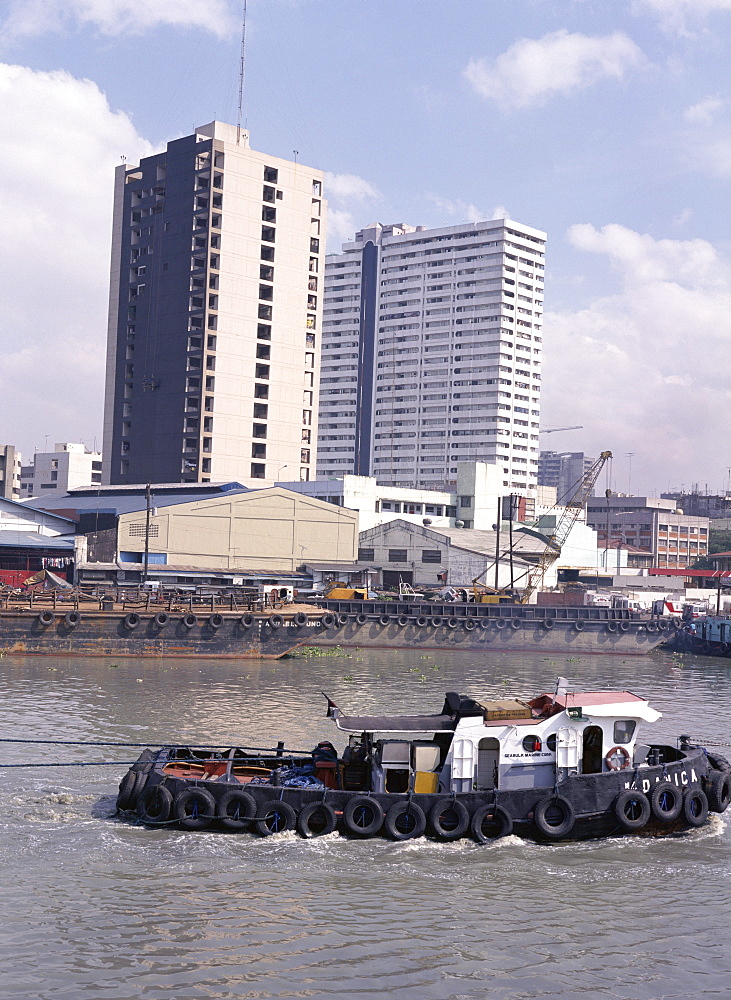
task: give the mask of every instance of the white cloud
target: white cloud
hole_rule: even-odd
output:
[[[709,97],[685,109],[684,116],[685,120],[693,124],[698,124],[702,125],[711,124],[718,114],[724,107],[724,101],[716,97]]]
[[[711,243],[701,240],[657,240],[619,225],[609,225],[598,230],[589,225],[572,226],[568,238],[577,250],[602,256],[620,276],[621,288],[616,294],[597,299],[579,311],[547,312],[545,322],[544,418],[547,424],[584,424],[584,450],[612,449],[617,457],[634,452],[633,487],[646,491],[684,482],[699,481],[720,485],[723,472],[717,443],[727,437],[731,397],[726,371],[731,339],[726,319],[731,309],[731,267]]]
[[[343,242],[352,240],[357,229],[368,222],[355,223],[354,209],[362,213],[367,205],[380,201],[382,196],[379,190],[365,179],[353,174],[337,174],[325,171],[324,180],[324,193],[328,201],[327,230],[327,248],[329,253],[338,252]]]
[[[7,17],[1,27],[3,35],[10,38],[62,30],[70,25],[95,28],[103,34],[137,34],[162,25],[203,29],[222,37],[234,30],[235,25],[227,0],[177,0],[41,0],[13,0]]]
[[[427,198],[438,208],[451,216],[458,217],[461,222],[474,223],[483,221],[488,218],[488,214],[483,210],[476,206],[472,203],[468,203],[458,199],[456,200],[447,199],[437,195],[432,195]]]
[[[731,0],[636,0],[636,6],[647,9],[659,16],[662,27],[666,30],[686,35],[694,33],[703,25],[708,15],[716,13],[731,13]]]
[[[0,241],[3,247],[3,281],[0,285],[0,423],[2,438],[28,451],[46,440],[90,440],[95,434],[100,445],[114,168],[124,153],[131,162],[153,150],[137,133],[127,115],[111,111],[105,97],[93,82],[76,79],[64,72],[39,73],[23,67],[0,64],[0,102],[3,140],[0,146]]]
[[[478,94],[506,110],[542,105],[552,96],[568,94],[587,87],[604,78],[622,79],[628,70],[641,66],[645,61],[642,52],[628,36],[619,31],[601,38],[560,30],[536,39],[521,38],[492,62],[482,59],[472,59],[463,73]]]
[[[382,195],[374,186],[364,179],[356,175],[350,174],[336,174],[329,172],[325,172],[326,196],[330,199],[350,200],[359,202],[379,199]]]

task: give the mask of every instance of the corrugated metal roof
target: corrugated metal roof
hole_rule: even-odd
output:
[[[37,548],[68,551],[74,551],[74,536],[48,536],[31,532],[4,530],[0,532],[0,547],[7,548]]]
[[[119,515],[146,510],[146,498],[144,494],[127,494],[95,493],[70,493],[57,497],[45,499],[39,498],[44,504],[43,510],[52,512],[57,510]],[[242,486],[240,489],[232,489],[222,493],[198,492],[193,491],[181,492],[166,492],[159,495],[152,493],[152,505],[155,509],[179,504],[230,497],[239,494],[248,494],[252,491]]]

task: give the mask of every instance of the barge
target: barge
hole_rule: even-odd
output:
[[[146,749],[121,780],[117,804],[120,814],[149,826],[175,826],[189,831],[209,829],[266,836],[295,829],[306,838],[338,831],[353,838],[384,836],[397,842],[427,835],[446,842],[469,836],[480,842],[513,834],[543,843],[624,834],[664,835],[703,826],[710,810],[723,813],[731,800],[731,764],[680,736],[674,745],[662,742],[640,743],[637,738],[638,724],[656,722],[661,716],[644,699],[628,691],[569,692],[559,684],[554,693],[543,693],[529,701],[476,699],[448,692],[441,711],[432,715],[382,716],[345,716],[329,698],[328,714],[349,741],[341,754],[325,739],[310,752],[233,747],[224,748],[179,746]]]
[[[489,652],[526,652],[539,650],[548,653],[614,653],[624,655],[644,655],[665,641],[675,626],[670,618],[651,618],[628,610],[599,607],[553,607],[513,604],[438,603],[427,601],[325,600],[315,602],[324,611],[323,624],[327,627],[312,637],[312,645],[375,648],[462,649]]]
[[[718,657],[731,657],[731,617],[727,615],[709,615],[697,618],[688,623],[680,622],[680,627],[669,636],[668,647],[679,652],[691,652],[703,655]]]
[[[22,655],[29,654],[87,656],[165,656],[226,659],[253,658],[277,659],[312,641],[313,635],[322,630],[322,613],[317,610],[290,607],[279,613],[231,612],[206,609],[186,610],[167,610],[153,607],[138,610],[126,608],[105,610],[60,604],[56,607],[44,606],[0,609],[0,653]]]

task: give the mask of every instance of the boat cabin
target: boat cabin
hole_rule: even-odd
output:
[[[372,792],[459,793],[497,789],[513,790],[550,787],[572,774],[594,774],[657,762],[647,760],[651,748],[636,744],[638,722],[655,722],[662,716],[643,699],[627,691],[542,694],[531,700],[477,700],[449,693],[439,715],[346,717],[338,712],[334,715],[337,728],[350,734],[350,743],[343,756],[345,787],[368,787]]]

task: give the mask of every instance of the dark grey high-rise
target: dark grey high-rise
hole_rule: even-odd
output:
[[[325,217],[321,171],[251,150],[246,132],[216,121],[168,144],[165,152],[116,168],[104,434],[104,481],[113,485],[150,482],[309,479],[316,459],[316,405],[321,307],[320,273]]]

